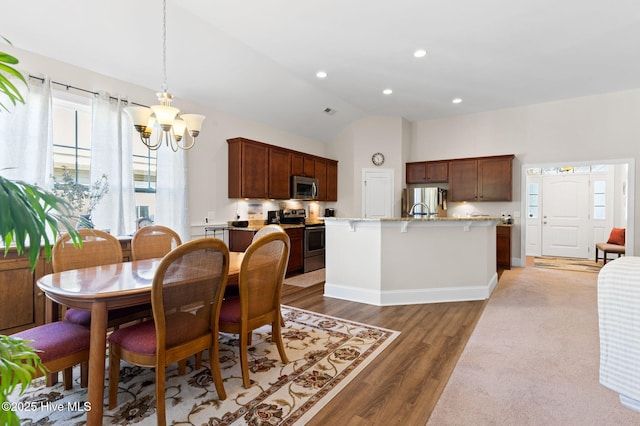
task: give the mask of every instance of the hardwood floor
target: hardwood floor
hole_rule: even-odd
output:
[[[463,302],[382,307],[323,297],[323,285],[302,288],[284,285],[282,302],[287,305],[402,332],[373,362],[350,383],[311,420],[308,425],[340,424],[345,425],[425,425],[456,363],[484,308],[486,301]]]

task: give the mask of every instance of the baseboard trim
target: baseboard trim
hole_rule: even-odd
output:
[[[473,286],[451,287],[420,289],[413,289],[378,291],[339,285],[326,282],[324,286],[324,296],[334,298],[369,304],[379,306],[385,306],[434,303],[467,301],[482,300],[488,299],[496,286],[498,281],[497,273],[492,276],[489,282],[483,285]]]

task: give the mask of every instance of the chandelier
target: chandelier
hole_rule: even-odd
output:
[[[167,90],[166,51],[166,0],[163,0],[163,71],[164,81],[162,87],[162,91],[156,94],[161,105],[154,105],[149,108],[141,106],[132,106],[124,109],[132,122],[135,129],[139,134],[142,142],[151,150],[156,150],[161,146],[163,141],[176,153],[179,149],[188,150],[194,146],[196,138],[199,134],[205,116],[197,114],[181,114],[179,109],[171,106],[172,96]],[[157,122],[160,131],[155,142],[150,138]],[[185,129],[192,139],[190,144],[186,145]]]

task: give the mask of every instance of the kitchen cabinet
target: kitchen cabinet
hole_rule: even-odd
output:
[[[288,235],[290,239],[290,252],[289,261],[286,273],[299,272],[303,270],[304,228],[288,228],[284,230]],[[252,230],[237,230],[231,229],[229,232],[229,251],[243,252],[249,247],[256,232]]]
[[[498,269],[511,269],[511,231],[512,227],[507,225],[498,225],[496,228],[496,260]]]
[[[327,173],[326,184],[327,190],[326,197],[326,201],[338,201],[338,185],[337,174],[338,172],[337,161],[327,160],[327,164],[326,175]]]
[[[283,199],[290,199],[290,183],[292,175],[318,178],[319,182],[319,201],[337,201],[337,161],[279,147],[243,138],[228,139],[228,198]]]
[[[469,201],[512,201],[512,166],[513,154],[504,156],[484,157],[454,160],[449,161],[449,200],[454,202]]]
[[[229,198],[268,198],[268,148],[266,145],[241,138],[237,138],[228,140],[228,146],[229,150],[228,155],[228,194]]]
[[[244,230],[236,230],[230,229],[228,233],[229,241],[229,250],[236,252],[244,252],[251,243],[256,231]]]
[[[434,183],[444,183],[448,182],[448,161],[428,161],[426,162],[415,162],[406,164],[406,183],[409,184]]]
[[[316,177],[315,165],[315,161],[313,156],[306,155],[302,153],[293,153],[291,157],[291,174],[295,176]]]
[[[269,189],[268,193],[269,198],[278,199],[286,199],[290,197],[290,178],[291,174],[290,170],[291,164],[291,155],[288,151],[270,148],[269,151],[269,169],[268,181]]]
[[[304,230],[303,228],[292,228],[285,230],[289,236],[290,240],[290,252],[289,261],[287,269],[287,273],[298,272],[303,270]]]
[[[43,276],[53,272],[52,263],[45,261],[43,249],[36,263],[36,268],[32,271],[28,256],[19,255],[12,247],[5,256],[0,257],[0,306],[5,308],[0,310],[0,334],[8,335],[43,324],[45,320],[45,309],[46,297],[37,285],[37,280]],[[131,251],[131,238],[119,238],[123,253],[123,261],[130,261]]]

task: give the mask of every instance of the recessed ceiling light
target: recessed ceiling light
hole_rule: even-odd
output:
[[[319,71],[316,73],[316,77],[322,79],[326,78],[328,74],[324,71]]]
[[[391,95],[393,93],[392,89],[388,88],[383,90],[383,94],[387,95]]]
[[[422,49],[419,49],[414,52],[414,57],[419,58],[425,57],[427,54],[426,50]]]
[[[462,99],[460,98],[454,98],[452,101],[452,103],[457,104],[461,103],[462,101]]]

